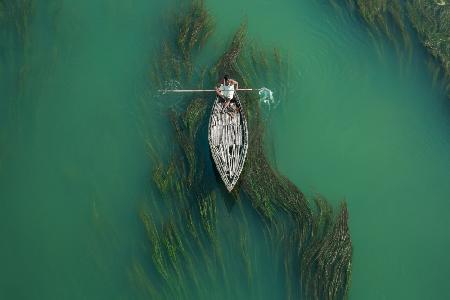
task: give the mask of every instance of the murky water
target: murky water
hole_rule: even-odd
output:
[[[141,206],[162,201],[152,189],[150,174],[155,162],[148,155],[147,141],[164,161],[175,148],[166,110],[173,105],[153,96],[149,83],[149,71],[161,42],[167,34],[166,23],[175,4],[138,0],[123,2],[97,0],[36,3],[35,16],[28,30],[26,47],[2,48],[0,112],[0,228],[3,239],[0,248],[0,297],[6,299],[131,299],[146,295],[137,289],[129,277],[136,260],[145,268],[151,259],[139,213]],[[288,96],[276,98],[280,104],[267,121],[270,144],[278,168],[307,194],[320,193],[336,204],[344,198],[348,202],[354,253],[350,299],[440,299],[450,297],[450,291],[445,282],[450,275],[450,261],[446,255],[450,247],[450,222],[446,215],[450,205],[450,155],[450,108],[444,92],[434,85],[425,64],[425,54],[417,44],[411,58],[397,52],[389,43],[372,39],[361,22],[337,11],[325,1],[287,1],[280,3],[265,1],[234,1],[208,1],[207,5],[216,21],[216,30],[199,59],[207,61],[221,53],[243,18],[248,20],[249,37],[268,49],[277,47],[287,54],[291,76],[283,84]],[[217,225],[225,271],[219,280],[202,273],[203,265],[199,266],[198,278],[204,282],[201,292],[188,291],[192,284],[174,281],[173,286],[181,286],[186,296],[200,295],[204,298],[274,299],[286,297],[282,263],[267,250],[265,237],[259,228],[263,225],[249,205],[230,207],[222,192],[217,192]],[[242,252],[244,237],[252,277],[250,286],[236,254]],[[199,132],[207,150],[205,130]],[[11,43],[4,30],[2,38]]]

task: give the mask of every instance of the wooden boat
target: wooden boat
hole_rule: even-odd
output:
[[[244,165],[248,147],[248,132],[247,121],[237,92],[235,92],[234,99],[230,104],[228,112],[223,110],[223,100],[217,96],[213,105],[208,128],[208,138],[212,156],[218,171],[227,189],[231,192],[238,180]],[[236,111],[231,110],[236,109]]]

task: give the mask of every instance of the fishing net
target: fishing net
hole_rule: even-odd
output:
[[[181,83],[178,81],[174,79],[171,79],[164,81],[163,88],[158,91],[159,93],[159,95],[166,95],[168,90],[173,90],[180,89],[181,87]]]
[[[269,89],[264,87],[259,90],[259,99],[261,104],[262,104],[270,110],[276,107],[277,104],[273,96],[273,92]]]
[[[153,105],[156,105],[160,109],[164,110],[168,107],[176,107],[182,102],[183,98],[183,93],[170,93],[167,91],[181,89],[181,85],[180,81],[173,79],[168,79],[161,83],[161,89],[160,89],[153,93],[154,102]]]

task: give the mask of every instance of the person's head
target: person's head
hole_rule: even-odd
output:
[[[228,75],[224,75],[224,82],[227,83],[229,79],[229,76]]]

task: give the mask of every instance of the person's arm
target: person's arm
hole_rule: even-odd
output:
[[[233,84],[235,85],[235,89],[238,90],[239,88],[239,83],[235,80],[233,80]]]
[[[220,98],[221,96],[221,92],[219,88],[219,87],[216,86],[215,89],[216,93]]]

